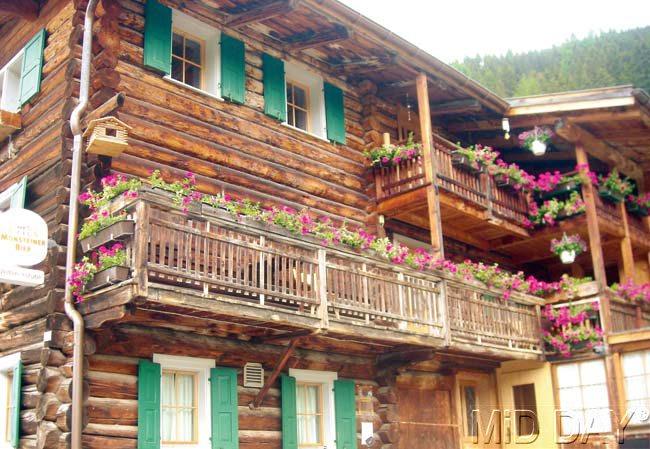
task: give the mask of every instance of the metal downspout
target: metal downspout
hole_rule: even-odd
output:
[[[67,242],[65,300],[64,306],[66,315],[73,321],[74,346],[73,351],[72,408],[71,449],[82,449],[81,441],[83,422],[83,367],[84,345],[84,319],[74,306],[71,287],[67,281],[71,274],[76,260],[76,249],[77,243],[76,236],[78,224],[78,198],[80,191],[80,181],[83,142],[82,137],[81,118],[88,104],[90,77],[90,70],[92,55],[92,36],[95,10],[98,0],[89,0],[85,14],[81,66],[79,103],[71,113],[70,124],[73,135],[72,164]]]

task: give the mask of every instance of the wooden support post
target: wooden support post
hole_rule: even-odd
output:
[[[300,338],[293,338],[285,349],[280,358],[276,366],[264,385],[255,398],[249,405],[250,408],[258,408],[263,401],[264,397],[279,375],[289,360]]]
[[[635,265],[632,245],[630,235],[627,211],[626,212],[625,202],[621,202],[619,205],[623,225],[624,235],[620,243],[623,265],[623,274],[624,280],[633,280],[634,278]]]
[[[145,297],[148,295],[148,250],[150,234],[150,226],[149,222],[150,210],[150,206],[145,202],[141,200],[136,205],[136,219],[135,232],[132,238],[133,246],[133,256],[134,278],[137,283],[137,288],[138,296]]]
[[[318,293],[320,301],[320,308],[321,328],[326,330],[329,326],[328,304],[327,295],[327,265],[326,250],[320,249],[318,252]]]
[[[433,252],[436,257],[444,257],[444,251],[439,199],[437,187],[437,165],[433,153],[431,115],[429,101],[427,76],[423,73],[419,73],[416,79],[416,83],[418,106],[418,114],[420,119],[423,159],[425,171],[427,202],[429,216],[431,243],[433,248]]]

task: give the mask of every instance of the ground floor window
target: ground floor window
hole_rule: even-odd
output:
[[[650,409],[650,351],[639,351],[622,355],[622,370],[625,383],[625,398],[628,412],[633,413],[631,419],[630,423],[634,425],[648,424],[648,417]]]
[[[298,443],[300,448],[329,447],[334,447],[336,437],[335,432],[334,399],[333,394],[334,382],[337,378],[337,373],[329,372],[291,369],[289,374],[296,378],[296,410],[298,433]]]

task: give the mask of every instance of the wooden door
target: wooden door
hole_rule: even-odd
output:
[[[498,398],[495,377],[492,373],[474,372],[460,372],[456,377],[456,412],[458,417],[461,447],[465,449],[495,449],[500,447],[496,432],[498,432],[498,423],[496,423],[496,430],[491,439],[487,442],[484,436],[491,418],[493,410],[498,410]],[[473,412],[477,410],[478,414]]]
[[[457,428],[453,411],[453,378],[449,376],[442,376],[435,374],[426,375],[403,379],[398,384],[398,407],[400,423],[400,433],[399,448],[408,449],[458,449]]]

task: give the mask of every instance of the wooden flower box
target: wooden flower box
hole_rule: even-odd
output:
[[[461,153],[457,152],[452,152],[452,164],[462,170],[469,172],[473,174],[480,174],[483,170],[482,166],[471,162],[467,156]],[[478,168],[475,166],[478,165]]]
[[[86,285],[86,290],[91,291],[106,287],[129,279],[130,273],[129,267],[121,266],[115,266],[98,272],[95,275],[92,281]]]
[[[580,181],[566,181],[558,184],[553,190],[546,192],[535,192],[535,196],[536,200],[541,201],[548,199],[565,195],[573,192],[579,190],[582,184]]]
[[[495,175],[494,176],[494,180],[497,186],[497,187],[504,188],[512,190],[516,190],[514,182],[508,177],[502,174],[497,174]]]
[[[88,252],[98,248],[107,243],[118,240],[122,240],[133,235],[134,233],[135,222],[132,220],[121,220],[99,231],[96,235],[88,237],[80,241],[83,252]]]
[[[601,188],[598,193],[603,199],[611,203],[617,204],[621,203],[624,199],[623,196],[617,193],[613,192],[608,189]]]

